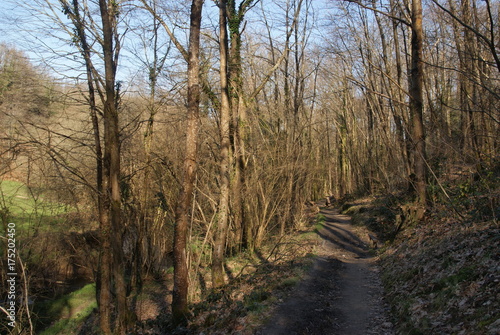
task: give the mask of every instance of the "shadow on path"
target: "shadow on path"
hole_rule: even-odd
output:
[[[365,258],[369,257],[369,249],[363,241],[355,234],[351,231],[350,218],[344,215],[341,215],[330,209],[325,209],[321,212],[325,215],[325,222],[322,228],[318,233],[324,240],[332,244],[334,248],[350,252],[356,255],[356,258]]]
[[[394,334],[391,328],[372,327],[376,324],[387,324],[382,303],[382,288],[380,284],[373,260],[366,245],[352,230],[349,217],[339,214],[332,209],[324,209],[320,212],[326,219],[322,229],[317,233],[323,240],[313,267],[305,279],[298,284],[290,298],[279,305],[265,326],[255,334],[275,335],[290,334],[326,335],[330,334],[349,335],[382,334]]]

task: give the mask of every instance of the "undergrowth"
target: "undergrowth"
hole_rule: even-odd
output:
[[[318,240],[317,235],[311,233],[320,225],[321,218],[317,219],[307,230],[290,234],[283,238],[270,241],[255,254],[244,254],[227,262],[228,271],[234,273],[238,271],[239,275],[222,288],[210,291],[197,302],[193,304],[192,312],[193,314],[188,327],[185,332],[191,334],[205,333],[216,334],[253,334],[253,331],[264,323],[271,310],[287,297],[301,280],[312,264],[314,249]],[[240,271],[246,265],[247,271]],[[249,262],[253,266],[248,266]]]
[[[452,176],[443,176],[439,186],[446,190],[446,194],[431,184],[429,190],[432,201],[422,222],[401,222],[402,209],[411,205],[405,196],[380,196],[351,201],[343,204],[343,212],[352,216],[353,224],[366,224],[385,244],[379,250],[383,281],[387,299],[390,304],[394,323],[401,334],[500,334],[500,227],[498,223],[500,184],[498,169],[493,168],[480,174],[456,174]]]
[[[89,284],[78,290],[65,295],[54,301],[47,301],[37,304],[35,311],[39,323],[39,327],[43,327],[43,324],[48,322],[52,324],[41,332],[40,335],[73,334],[78,334],[77,329],[92,313],[97,307],[95,296],[95,284]]]

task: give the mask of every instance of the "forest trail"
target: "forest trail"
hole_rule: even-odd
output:
[[[393,327],[387,316],[387,308],[383,300],[383,290],[374,256],[369,251],[367,244],[361,237],[366,234],[363,229],[353,228],[349,216],[338,214],[337,210],[326,208],[320,211],[326,217],[323,227],[318,233],[322,240],[314,265],[304,280],[298,284],[290,298],[279,305],[264,327],[257,334],[267,335],[290,334],[313,334],[324,335],[328,334],[349,335],[383,334],[387,335],[394,334]]]

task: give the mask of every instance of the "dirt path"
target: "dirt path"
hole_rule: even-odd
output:
[[[281,304],[276,310],[265,327],[256,333],[261,335],[296,334],[314,334],[365,335],[369,334],[386,335],[394,334],[392,326],[386,315],[387,308],[383,301],[382,296],[383,291],[374,257],[370,253],[364,237],[367,233],[350,225],[350,217],[338,214],[334,209],[324,209],[320,212],[325,216],[326,220],[324,227],[319,233],[323,240],[314,265],[307,277],[296,288],[289,299]]]

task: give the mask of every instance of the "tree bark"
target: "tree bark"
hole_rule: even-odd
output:
[[[187,108],[187,122],[186,153],[184,161],[184,178],[181,192],[177,206],[176,215],[176,223],[174,231],[174,283],[172,307],[173,318],[174,324],[180,324],[185,322],[188,312],[188,281],[187,244],[187,235],[190,217],[189,214],[193,197],[194,186],[196,178],[199,124],[200,84],[199,76],[200,68],[199,54],[200,52],[200,34],[202,13],[202,9],[204,0],[192,0],[191,10],[190,27],[188,58],[188,85]]]
[[[408,129],[405,114],[406,107],[398,106],[398,108],[394,108],[393,117],[396,129],[397,137],[405,166],[404,171],[408,177],[411,173],[410,155],[408,151],[408,145],[409,137],[407,133]],[[402,79],[402,59],[399,38],[398,27],[399,23],[395,20],[392,20],[392,27],[394,40],[394,44],[397,80],[396,97],[399,102],[403,101],[402,86],[403,88]],[[396,15],[396,9],[397,5],[395,0],[390,0],[391,11],[390,12],[394,18]],[[406,183],[406,188],[408,188],[408,183]]]
[[[230,104],[228,86],[228,47],[227,24],[227,0],[221,0],[219,3],[219,14],[220,32],[219,36],[220,54],[220,76],[221,94],[220,117],[220,165],[219,169],[220,179],[220,195],[218,209],[218,216],[217,229],[214,244],[212,268],[212,283],[213,287],[219,287],[225,284],[223,264],[226,240],[229,223],[229,204],[230,182],[230,119]]]
[[[245,210],[246,158],[245,140],[248,126],[247,122],[245,92],[243,86],[243,75],[241,49],[242,39],[242,35],[241,26],[244,20],[244,16],[255,0],[244,0],[236,8],[236,1],[228,1],[227,9],[230,45],[228,50],[229,54],[228,65],[228,82],[230,94],[231,122],[231,135],[234,170],[231,186],[232,206],[233,220],[236,231],[235,242],[238,249],[244,248],[249,250],[253,249],[253,245],[252,229],[250,221],[245,218]]]
[[[426,190],[427,186],[426,173],[427,175],[426,162],[426,147],[423,118],[423,63],[422,59],[423,49],[422,5],[421,0],[412,0],[411,21],[411,28],[412,32],[411,41],[411,62],[410,85],[409,89],[410,97],[410,111],[413,128],[412,140],[413,142],[413,159],[414,185],[417,201],[420,206],[425,207],[427,199],[427,194]]]
[[[122,241],[123,227],[121,219],[120,165],[120,149],[118,113],[118,95],[116,86],[116,57],[119,51],[119,46],[114,44],[115,40],[116,20],[116,8],[114,3],[103,0],[99,0],[99,5],[102,24],[102,46],[104,58],[105,82],[105,93],[103,110],[104,126],[104,189],[106,193],[104,206],[105,218],[102,230],[102,241],[103,247],[100,266],[104,281],[108,277],[114,284],[116,299],[116,317],[114,333],[125,334],[128,314],[126,285],[124,275]],[[101,330],[109,331],[110,326],[103,323],[109,321],[110,306],[103,305],[103,298],[108,299],[110,292],[101,288],[101,310],[105,315],[105,320],[101,322]]]

